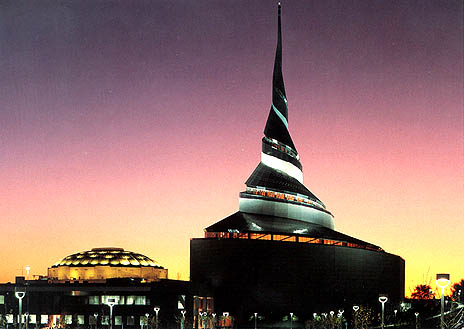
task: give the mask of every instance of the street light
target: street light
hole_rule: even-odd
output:
[[[227,320],[229,316],[229,312],[223,312],[223,327],[224,329],[227,323]]]
[[[416,329],[418,328],[418,320],[419,312],[415,312],[416,322]]]
[[[384,329],[384,306],[388,299],[387,295],[380,294],[378,299],[379,301],[382,305],[382,313],[381,324],[381,328]]]
[[[217,314],[213,312],[211,315],[212,315],[212,329],[215,329],[216,315]]]
[[[208,328],[207,327],[207,322],[208,318],[207,317],[208,313],[205,311],[203,312],[200,313],[200,314],[203,320],[204,329]]]
[[[436,283],[441,289],[441,322],[440,320],[441,325],[441,329],[444,329],[444,292],[445,288],[449,285],[450,281],[450,276],[451,275],[442,273],[436,275]]]
[[[110,308],[110,329],[112,329],[113,321],[113,308],[114,306],[117,302],[115,298],[108,298],[106,303]]]
[[[98,327],[98,313],[94,313],[95,321],[95,329],[99,328]]]
[[[357,311],[358,311],[360,307],[358,305],[354,305],[353,308],[354,312],[354,316],[355,328],[357,328]]]
[[[16,287],[15,290],[15,295],[17,299],[18,297],[19,303],[19,329],[23,328],[22,327],[22,300],[25,296],[26,293],[25,288]]]
[[[290,313],[290,321],[291,319],[290,325],[291,323],[290,329],[294,328],[293,327],[293,313]]]
[[[155,315],[155,323],[156,329],[158,329],[158,312],[160,311],[160,307],[159,306],[155,306],[157,307],[154,307]]]
[[[255,326],[254,325],[255,329],[257,329],[257,317],[258,313],[255,312],[254,314]]]
[[[145,314],[146,320],[146,329],[150,328],[149,327],[149,324],[148,326],[149,322],[149,315],[151,314],[147,313]]]
[[[181,320],[181,329],[185,328],[184,327],[185,318],[186,310],[181,310],[182,317]]]

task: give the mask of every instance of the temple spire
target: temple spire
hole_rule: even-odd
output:
[[[282,43],[281,20],[281,6],[279,1],[278,6],[278,24],[277,43],[273,75],[272,99],[272,103],[270,111],[264,132],[265,136],[269,138],[274,139],[290,147],[296,151],[296,149],[290,136],[288,129],[288,108],[284,84],[282,72]]]

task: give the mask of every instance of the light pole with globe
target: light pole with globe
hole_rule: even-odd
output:
[[[450,283],[450,276],[451,275],[442,273],[436,275],[436,283],[441,289],[441,310],[440,325],[441,329],[444,329],[444,293],[445,289]]]

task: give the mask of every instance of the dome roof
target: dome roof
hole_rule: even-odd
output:
[[[68,256],[53,265],[52,267],[67,266],[75,267],[92,266],[115,266],[122,267],[120,266],[129,267],[149,267],[164,268],[151,259],[144,255],[125,250],[121,248],[93,248],[93,250],[76,253]]]

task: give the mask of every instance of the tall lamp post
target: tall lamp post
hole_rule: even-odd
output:
[[[17,287],[16,289],[15,287],[15,295],[17,299],[18,297],[19,303],[19,329],[22,329],[22,300],[25,296],[26,292],[25,293],[25,288],[21,288]]]
[[[117,303],[115,298],[108,298],[106,303],[110,308],[110,329],[114,328],[113,327],[113,308],[116,303]]]
[[[440,323],[441,329],[444,329],[444,294],[445,288],[449,285],[450,281],[450,276],[451,275],[442,273],[436,275],[436,283],[441,289],[441,318]]]
[[[155,306],[157,307],[154,307],[155,315],[155,323],[156,329],[158,329],[158,312],[160,311],[160,307],[159,306]]]
[[[418,320],[419,312],[415,312],[416,322],[416,329],[418,329]]]
[[[384,329],[384,306],[388,299],[387,295],[379,295],[378,301],[382,304],[382,308],[381,323],[381,328]]]
[[[291,326],[290,324],[290,329],[294,328],[293,327],[293,313],[290,313],[290,322]]]
[[[254,328],[257,329],[257,317],[258,313],[255,312],[254,314],[254,318],[255,322],[254,320],[255,324],[254,322],[255,325]]]

